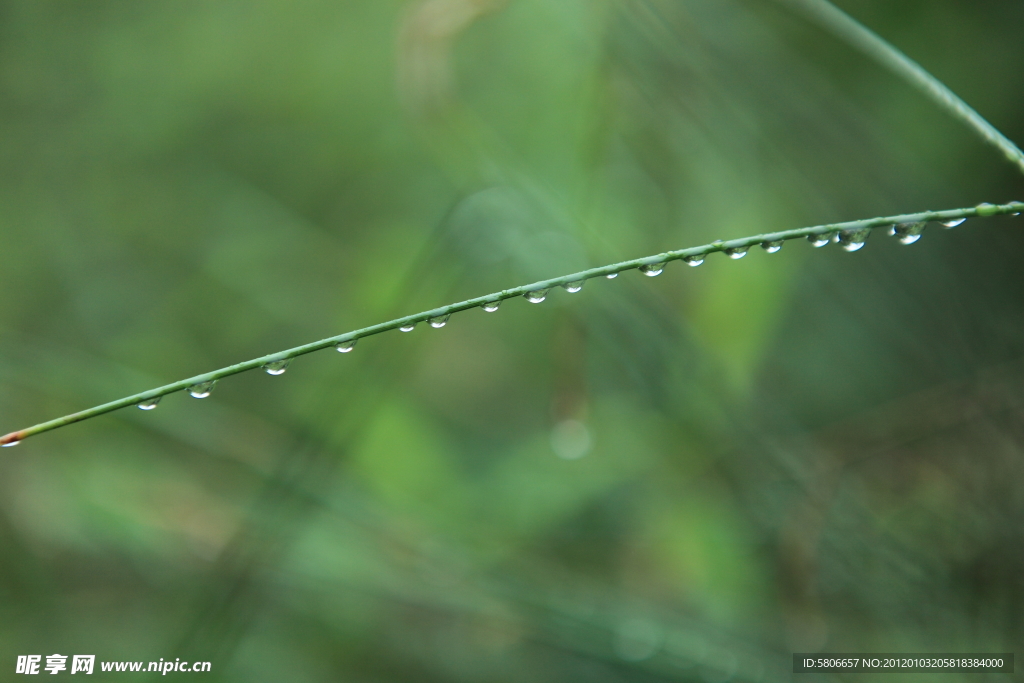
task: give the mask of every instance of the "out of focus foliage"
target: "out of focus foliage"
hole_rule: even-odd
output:
[[[0,671],[22,653],[93,653],[101,660],[210,659],[209,681],[788,681],[792,651],[1013,651],[1024,613],[1024,284],[1022,218],[974,220],[950,233],[933,227],[911,248],[877,235],[856,255],[794,243],[735,262],[717,256],[695,271],[675,264],[654,280],[631,273],[535,304],[510,300],[496,313],[462,312],[445,327],[370,338],[346,356],[327,351],[300,359],[279,379],[255,372],[223,381],[209,400],[169,396],[155,412],[125,411],[28,440],[0,457]],[[1024,183],[996,153],[910,88],[772,0],[298,0],[291,2],[2,2],[0,20],[0,432],[14,429],[183,377],[407,313],[583,267],[748,234],[845,219],[1024,198]],[[1013,139],[1024,141],[1024,4],[1010,0],[847,0],[842,6],[931,70]]]

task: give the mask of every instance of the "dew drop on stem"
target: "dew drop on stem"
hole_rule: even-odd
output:
[[[612,272],[614,273],[610,273],[605,276],[608,279],[615,279],[620,274],[617,272]]]
[[[695,267],[699,266],[704,263],[704,255],[693,255],[691,256],[682,257],[682,261],[688,265],[688,266]]]
[[[664,271],[664,263],[661,262],[657,263],[641,265],[638,270],[645,275],[651,277],[659,276]]]
[[[343,341],[336,344],[335,347],[336,350],[341,353],[347,353],[352,351],[356,345],[358,339],[350,339],[352,340]]]
[[[501,300],[487,302],[482,305],[482,309],[486,312],[490,313],[498,310],[501,304]]]
[[[782,248],[785,243],[781,240],[774,241],[767,241],[762,243],[761,246],[767,253],[772,254],[779,252]]]
[[[428,319],[428,323],[432,328],[439,329],[443,327],[447,324],[450,314],[445,314],[440,316],[436,316]]]
[[[996,215],[999,211],[999,207],[987,202],[976,205],[975,209],[978,216],[991,216]]]
[[[925,222],[918,222],[914,223],[896,224],[890,228],[890,235],[895,236],[901,244],[908,245],[917,242],[921,237],[926,224]]]
[[[3,444],[0,444],[0,447],[6,447],[4,448],[16,446],[21,443],[20,439]]]
[[[807,240],[816,248],[820,248],[826,246],[832,239],[832,233],[823,233],[821,234],[812,234],[807,236]]]
[[[265,364],[263,367],[267,374],[278,376],[285,373],[290,363],[290,359],[281,359],[283,360],[273,361]]]
[[[945,228],[950,229],[958,226],[964,223],[967,220],[965,217],[958,218],[940,222]]]
[[[414,330],[416,326],[415,322],[398,327],[401,332],[410,332]]]
[[[158,396],[156,397],[144,400],[138,403],[137,406],[139,409],[147,411],[155,409],[161,400],[162,396]]]
[[[741,259],[747,255],[749,247],[741,247],[737,248],[730,248],[723,250],[729,258],[735,260]]]
[[[837,241],[844,250],[848,252],[853,252],[861,249],[864,245],[870,233],[870,229],[864,228],[859,229],[845,230],[838,233],[837,237]]]
[[[524,296],[529,302],[534,303],[541,303],[546,299],[547,293],[546,288],[541,290],[536,290],[525,293]]]
[[[199,383],[190,386],[187,390],[190,395],[194,398],[200,399],[208,397],[212,392],[217,381],[215,380]]]
[[[570,293],[575,293],[580,292],[584,285],[584,280],[580,280],[563,284],[562,286],[564,290]]]

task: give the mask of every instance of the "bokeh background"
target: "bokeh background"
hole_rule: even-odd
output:
[[[254,372],[222,381],[208,400],[169,395],[154,412],[126,410],[31,439],[0,456],[0,677],[9,680],[17,654],[95,654],[99,660],[211,660],[210,681],[495,681],[790,681],[792,651],[1012,652],[1021,640],[1024,611],[1024,218],[975,219],[950,232],[933,226],[910,248],[876,233],[857,254],[792,241],[776,256],[755,249],[741,262],[714,255],[698,270],[675,263],[654,280],[633,272],[534,304],[514,299],[496,313],[460,312],[443,328],[374,336],[344,356],[328,350],[298,359],[282,378]],[[0,10],[0,433],[236,362],[457,300],[591,266],[760,232],[888,214],[1024,199],[1024,180],[1000,155],[910,87],[773,0],[332,0],[97,2],[9,1]],[[1024,141],[1024,5],[1015,0],[842,0],[841,6],[931,70],[1014,140]]]

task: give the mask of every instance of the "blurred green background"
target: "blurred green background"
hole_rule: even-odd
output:
[[[699,270],[673,264],[656,280],[631,272],[537,304],[508,300],[498,313],[461,312],[445,327],[371,337],[346,356],[326,351],[301,358],[279,379],[256,371],[224,380],[208,400],[169,395],[155,412],[126,410],[30,439],[0,456],[0,675],[9,681],[17,654],[95,654],[99,660],[209,659],[208,681],[790,681],[792,651],[931,652],[1014,651],[1024,619],[1024,286],[1022,218],[975,219],[950,232],[932,226],[912,248],[877,234],[856,254],[792,241],[776,256],[757,249],[739,263],[714,255]],[[1024,182],[998,153],[895,77],[773,0],[373,0],[97,2],[0,2],[0,433],[13,430],[184,377],[435,306],[591,266],[760,232],[888,214],[1024,199]],[[843,0],[841,6],[919,61],[1013,139],[1024,142],[1024,5],[1016,0]]]

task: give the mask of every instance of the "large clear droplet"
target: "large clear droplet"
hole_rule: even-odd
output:
[[[428,324],[432,327],[438,329],[442,328],[447,324],[450,314],[446,314],[439,316],[433,317],[428,319]]]
[[[567,283],[562,285],[565,290],[570,293],[575,293],[580,292],[584,285],[584,280],[579,280],[581,281],[576,281]]]
[[[16,440],[0,445],[0,447],[12,447],[17,445],[21,443],[21,441],[20,440]]]
[[[187,391],[192,397],[200,399],[208,397],[212,392],[216,383],[216,380],[210,380],[210,381],[199,383],[188,387]]]
[[[536,290],[525,293],[524,296],[529,302],[534,303],[541,303],[546,299],[547,291],[546,289],[542,290]]]
[[[620,274],[617,272],[613,272],[615,273],[610,273],[605,276],[608,279],[615,279]]]
[[[285,373],[290,363],[290,359],[284,359],[282,360],[274,361],[264,364],[263,368],[268,374],[276,376],[281,375]]]
[[[747,255],[749,247],[742,247],[738,248],[729,248],[724,250],[728,257],[735,260],[741,259]]]
[[[700,266],[704,261],[704,255],[694,255],[681,258],[683,259],[681,260],[689,266],[694,267]]]
[[[833,233],[823,233],[821,234],[812,234],[807,236],[807,240],[816,248],[820,248],[826,246],[832,239]]]
[[[638,270],[645,275],[651,277],[659,276],[664,271],[664,263],[659,262],[659,263],[641,265]]]
[[[862,248],[870,234],[870,229],[864,228],[859,229],[845,230],[838,233],[837,237],[837,241],[844,250],[848,252],[853,252]]]
[[[353,339],[349,340],[340,342],[335,345],[336,350],[341,353],[347,353],[352,351],[356,345],[358,339]]]
[[[416,326],[415,322],[398,327],[401,332],[410,332],[414,330]]]
[[[959,218],[943,221],[940,224],[949,229],[956,227],[962,224],[967,220],[964,216]]]
[[[139,409],[147,411],[155,409],[161,400],[162,396],[158,396],[153,398],[147,399],[138,403],[137,405]]]
[[[501,304],[501,300],[487,302],[482,305],[482,309],[486,312],[496,312],[499,308]]]
[[[896,237],[901,244],[908,245],[913,243],[919,240],[926,225],[924,221],[915,223],[897,224],[891,228],[890,234]]]
[[[767,253],[772,254],[779,252],[782,248],[784,244],[784,241],[780,240],[770,241],[764,242],[760,245]]]

